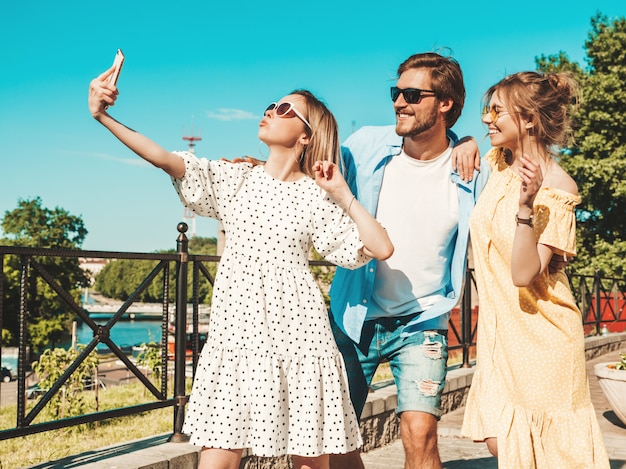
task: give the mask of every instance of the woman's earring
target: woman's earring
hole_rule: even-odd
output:
[[[304,145],[302,145],[302,151],[301,151],[299,156],[298,157],[298,152],[297,143],[294,147],[294,158],[296,162],[300,165],[301,165],[306,150],[306,146]]]
[[[263,141],[259,140],[258,147],[258,152],[260,156],[261,156],[263,160],[267,160],[267,156],[263,154],[262,150],[262,146],[264,143]]]

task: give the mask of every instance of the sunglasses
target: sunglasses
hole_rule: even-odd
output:
[[[509,113],[508,111],[500,110],[495,107],[493,107],[485,106],[482,111],[482,116],[483,120],[487,115],[489,115],[491,119],[491,123],[495,124],[501,115],[508,115]]]
[[[274,110],[277,117],[288,117],[290,118],[296,116],[305,123],[308,128],[312,131],[312,127],[305,117],[294,107],[293,103],[289,102],[284,102],[279,104],[275,102],[269,104],[264,113],[264,117],[269,113],[267,112]]]
[[[396,87],[391,87],[390,89],[392,101],[395,103],[401,93],[403,96],[405,101],[409,104],[418,104],[423,97],[432,96],[436,96],[435,91],[431,90],[427,90],[415,88],[409,88],[403,89]]]

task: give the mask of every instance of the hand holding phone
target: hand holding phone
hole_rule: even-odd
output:
[[[115,86],[118,80],[124,61],[125,57],[121,49],[118,49],[114,60],[113,64],[115,68],[113,72],[109,78],[109,83]]]

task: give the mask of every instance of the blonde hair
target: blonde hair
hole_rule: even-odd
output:
[[[545,145],[549,154],[554,156],[558,148],[567,144],[571,136],[571,121],[570,112],[572,107],[578,103],[579,97],[579,89],[578,84],[572,75],[566,72],[552,73],[544,73],[532,71],[516,73],[506,77],[491,87],[485,94],[484,103],[489,104],[493,95],[497,92],[500,98],[506,103],[507,109],[518,125],[523,117],[534,125],[528,131],[539,141]],[[523,138],[521,142],[523,148]]]
[[[312,130],[305,126],[309,138],[309,142],[305,147],[303,151],[303,155],[300,161],[300,169],[309,176],[314,178],[313,165],[316,161],[330,161],[339,165],[340,155],[340,145],[338,127],[335,117],[329,110],[324,103],[307,90],[299,89],[289,93],[292,94],[302,96],[306,104],[306,112],[305,117],[311,125]]]

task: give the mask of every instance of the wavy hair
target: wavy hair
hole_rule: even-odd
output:
[[[313,168],[314,161],[330,161],[339,165],[340,157],[340,142],[337,122],[334,116],[322,101],[313,95],[310,91],[302,89],[298,89],[291,92],[290,94],[298,95],[304,98],[306,105],[306,112],[305,116],[313,129],[305,128],[309,137],[309,144],[305,146],[302,157],[300,160],[300,169],[310,177],[314,177]]]
[[[488,89],[484,97],[484,103],[488,105],[496,92],[505,103],[512,117],[518,125],[523,117],[533,124],[532,135],[546,146],[548,153],[554,156],[558,148],[568,143],[572,133],[570,111],[579,102],[579,87],[577,82],[569,72],[545,73],[531,71],[514,73],[506,77]],[[523,148],[523,138],[521,142]]]

